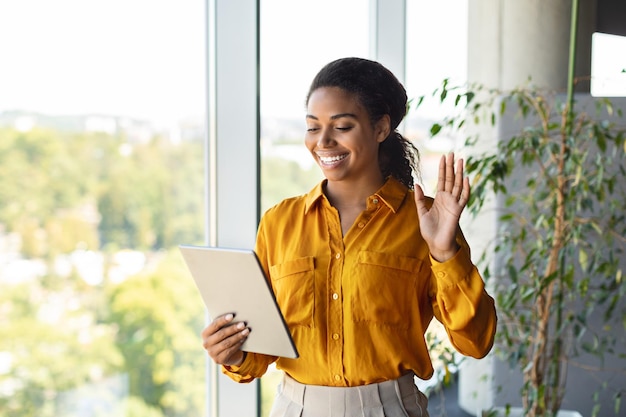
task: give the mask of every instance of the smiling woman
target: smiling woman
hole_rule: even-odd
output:
[[[307,127],[305,101],[306,91],[317,70],[334,59],[347,56],[368,57],[375,53],[373,47],[376,31],[372,25],[378,18],[371,5],[377,3],[354,0],[337,2],[332,0],[294,2],[290,0],[268,0],[260,3],[261,121],[261,213],[285,198],[306,193],[323,177],[320,167],[311,164],[320,159],[313,158],[303,143]],[[406,15],[395,16],[388,21],[394,30],[403,26],[401,20],[406,20],[406,33],[402,39],[395,39],[394,47],[406,43],[406,77],[409,99],[431,92],[444,76],[465,77],[467,9],[466,1],[446,0],[438,2],[406,2]],[[435,182],[440,153],[454,149],[451,141],[441,148],[442,140],[435,143],[422,140],[427,136],[423,129],[429,118],[441,115],[441,109],[436,108],[423,112],[411,112],[400,130],[405,132],[409,138],[420,141],[423,167],[422,179],[430,191]],[[262,415],[267,416],[275,395],[275,390],[280,374],[272,369],[262,379]],[[434,378],[420,386],[427,388],[439,378]],[[399,1],[385,3],[386,11]],[[437,328],[436,332],[445,338],[445,332]],[[389,27],[381,32],[391,33]],[[423,41],[436,38],[437,42]]]

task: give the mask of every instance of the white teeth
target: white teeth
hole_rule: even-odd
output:
[[[342,154],[344,155],[340,155],[329,157],[325,157],[319,156],[320,161],[327,164],[339,161],[347,157],[347,154]]]

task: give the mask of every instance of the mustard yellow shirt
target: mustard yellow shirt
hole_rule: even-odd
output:
[[[267,211],[260,222],[255,250],[265,270],[300,354],[299,359],[285,359],[249,352],[240,367],[225,366],[222,371],[237,382],[248,382],[264,374],[269,364],[276,361],[276,366],[301,383],[330,386],[356,386],[397,378],[411,370],[420,378],[427,379],[434,373],[424,334],[434,316],[443,324],[453,345],[462,354],[478,358],[487,354],[492,347],[496,324],[494,301],[485,291],[482,278],[470,259],[470,250],[460,230],[457,239],[461,248],[453,258],[443,263],[435,261],[420,233],[413,192],[391,177],[380,190],[367,199],[367,207],[343,237],[339,216],[323,193],[323,181],[306,195],[287,199]]]

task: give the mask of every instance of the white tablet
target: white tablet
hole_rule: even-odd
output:
[[[250,334],[242,346],[241,350],[289,358],[298,358],[298,353],[288,328],[279,308],[272,290],[256,255],[252,250],[180,245],[179,248],[202,297],[211,319],[227,313],[234,313],[236,321],[244,321],[251,330]]]

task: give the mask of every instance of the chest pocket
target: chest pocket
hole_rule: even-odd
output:
[[[302,257],[271,266],[270,269],[270,274],[277,301],[288,325],[293,326],[297,325],[309,327],[313,327],[314,299],[314,257]]]
[[[354,277],[354,292],[351,298],[352,315],[355,322],[364,322],[407,329],[412,307],[418,302],[417,285],[418,273],[422,263],[419,259],[389,254],[363,251],[359,254]]]

